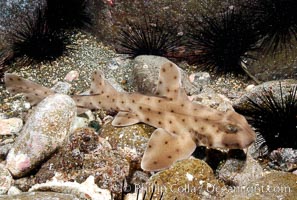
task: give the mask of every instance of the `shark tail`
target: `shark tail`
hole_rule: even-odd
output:
[[[26,101],[31,102],[29,103],[33,106],[37,104],[42,100],[48,96],[55,93],[54,91],[46,87],[40,85],[29,80],[27,80],[16,75],[7,73],[4,77],[5,84],[6,88],[10,93],[14,95],[20,93],[24,95]]]

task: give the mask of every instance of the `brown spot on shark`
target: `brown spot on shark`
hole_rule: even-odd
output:
[[[247,148],[255,139],[255,133],[247,122],[243,116],[233,111],[221,112],[203,105],[193,103],[188,98],[181,84],[181,74],[179,68],[171,62],[163,64],[160,70],[158,83],[156,91],[157,96],[148,96],[137,93],[128,93],[116,91],[104,77],[102,71],[95,71],[92,76],[93,80],[90,90],[94,92],[90,95],[76,95],[72,96],[77,105],[79,114],[89,109],[97,109],[101,108],[118,112],[112,123],[115,126],[127,126],[141,122],[154,126],[157,129],[151,135],[142,159],[141,166],[143,170],[152,171],[158,171],[169,167],[176,161],[188,158],[193,152],[197,145],[204,145],[213,148],[219,148],[240,149]],[[53,91],[28,80],[23,79],[13,74],[5,74],[5,81],[7,90],[12,93],[23,93],[33,105],[37,104],[48,95],[53,94]],[[38,96],[34,96],[35,92]],[[109,97],[112,97],[111,102]]]

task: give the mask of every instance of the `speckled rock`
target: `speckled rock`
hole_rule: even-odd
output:
[[[228,110],[234,110],[232,106],[232,102],[225,96],[220,94],[212,93],[203,93],[189,97],[191,101],[204,105],[206,105],[212,108],[216,109],[220,111],[226,112]]]
[[[178,199],[189,200],[196,199],[194,200],[205,199],[217,199],[222,195],[221,190],[224,184],[218,180],[216,180],[212,170],[204,161],[196,159],[187,159],[175,163],[173,166],[166,170],[159,172],[151,177],[146,185],[138,186],[142,189],[147,191],[147,197],[150,197],[154,186],[155,188],[154,198],[159,199],[162,192],[163,192],[163,199]]]
[[[23,127],[23,123],[22,119],[18,118],[11,118],[7,119],[0,119],[0,135],[7,135],[18,134],[22,128]]]
[[[148,56],[138,56],[133,60],[137,62],[134,66],[132,77],[132,81],[135,88],[137,88],[137,91],[146,94],[150,95],[149,94],[153,95],[157,85],[158,77],[160,68],[163,64],[167,62],[172,62],[167,59],[163,57],[147,55]],[[186,92],[191,95],[196,94],[198,94],[201,90],[201,88],[198,84],[197,86],[190,82],[186,73],[182,71],[182,85],[184,89],[185,87]]]
[[[249,99],[250,99],[257,102],[260,100],[257,98],[256,98],[259,94],[263,92],[263,89],[267,90],[271,90],[273,94],[277,97],[280,96],[280,82],[278,81],[269,81],[256,86],[251,89],[244,95],[240,98],[234,102],[233,107],[237,110],[244,110],[248,108]],[[292,87],[297,85],[297,80],[290,79],[286,79],[281,81],[281,86],[284,97],[289,91]]]
[[[64,82],[63,82],[60,81],[56,83],[51,89],[55,91],[56,93],[63,94],[68,94],[70,93],[71,85],[70,83]]]
[[[144,152],[146,148],[147,143],[151,134],[155,129],[155,128],[149,126],[144,124],[137,124],[129,126],[123,127],[115,127],[110,124],[112,123],[106,123],[102,128],[100,134],[100,136],[104,138],[109,141],[113,148],[120,149],[124,151],[122,152],[126,154],[127,159],[136,161],[140,162],[141,159]]]
[[[189,76],[190,82],[194,83],[195,85],[199,85],[204,86],[210,84],[211,78],[209,73],[207,72],[199,72],[192,74]]]
[[[288,148],[280,148],[276,150],[275,150],[270,153],[269,157],[271,161],[267,164],[272,168],[277,170],[286,171],[293,171],[297,169],[297,151],[296,149]]]
[[[219,178],[229,185],[236,186],[244,186],[257,179],[262,177],[264,172],[260,164],[249,155],[248,154],[246,160],[234,159],[229,159],[222,165],[217,169],[216,173],[217,173]]]
[[[63,148],[55,154],[43,165],[36,175],[36,183],[43,183],[49,180],[57,174],[60,174],[59,179],[65,181],[75,180],[79,183],[83,182],[90,176],[95,176],[95,182],[100,188],[107,189],[114,193],[120,194],[122,181],[129,174],[129,163],[121,153],[112,149],[109,143],[104,139],[98,136],[98,134],[91,128],[81,128],[83,129],[78,129],[70,136],[69,143]]]
[[[0,164],[0,195],[6,194],[9,189],[11,186],[13,181],[12,177],[9,172],[5,167],[4,165]]]
[[[59,147],[63,144],[68,136],[76,114],[76,106],[74,101],[68,96],[60,94],[56,94],[48,97],[40,102],[28,119],[24,127],[11,150],[7,156],[7,164],[6,165],[14,177],[21,177],[25,175],[33,169],[54,152]]]
[[[87,127],[89,123],[89,120],[87,118],[79,117],[75,117],[74,123],[73,124],[71,128],[71,130],[74,130],[70,132],[73,132],[74,131],[79,128]]]
[[[26,193],[22,193],[18,195],[8,196],[0,196],[0,200],[71,200],[81,200],[74,195],[68,194],[59,193],[51,192],[30,192]]]
[[[279,172],[271,172],[256,181],[252,182],[245,187],[241,187],[229,188],[228,192],[224,199],[225,200],[248,200],[246,199],[255,200],[261,200],[265,199],[269,200],[276,199],[291,200],[296,199],[297,195],[297,175],[291,173]]]
[[[38,184],[34,185],[29,191],[31,192],[34,191],[50,191],[63,193],[67,194],[71,194],[76,196],[80,199],[105,200],[111,200],[111,195],[110,191],[103,189],[100,188],[95,184],[95,180],[94,176],[90,176],[82,183],[72,182],[68,182],[60,181],[55,179],[51,181],[45,182],[47,183]]]

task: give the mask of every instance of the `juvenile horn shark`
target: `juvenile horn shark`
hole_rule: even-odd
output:
[[[118,111],[111,125],[119,127],[132,125],[141,122],[148,124],[157,128],[151,135],[142,159],[141,166],[143,170],[152,171],[156,171],[167,168],[177,161],[188,158],[193,152],[198,144],[212,148],[242,149],[246,148],[255,141],[255,133],[249,125],[243,116],[233,111],[221,112],[206,106],[194,103],[190,101],[181,86],[181,73],[177,66],[170,62],[163,65],[160,70],[158,84],[156,91],[156,96],[148,96],[137,93],[133,93],[117,92],[104,77],[101,71],[93,71],[90,95],[81,96],[79,95],[72,96],[76,103],[79,109],[97,109],[99,108]],[[35,104],[47,96],[55,92],[30,81],[23,79],[12,74],[6,74],[5,79],[7,90],[12,93],[24,93],[27,100]]]

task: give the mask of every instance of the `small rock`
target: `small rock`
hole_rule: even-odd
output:
[[[166,58],[157,56],[145,55],[143,56],[138,56],[133,60],[137,62],[134,66],[132,77],[132,82],[134,89],[135,87],[138,92],[149,95],[153,95],[156,89],[157,83],[158,81],[159,71],[161,67],[164,63],[171,62]],[[201,90],[201,86],[197,86],[193,84],[189,81],[188,76],[186,73],[181,70],[182,72],[182,84],[183,88],[185,88],[187,94],[193,95],[194,94],[198,94]]]
[[[175,163],[173,166],[152,176],[145,185],[140,186],[136,186],[143,190],[142,192],[146,191],[148,197],[150,197],[154,188],[156,188],[152,199],[159,199],[163,192],[163,199],[193,199],[197,200],[202,199],[220,199],[221,194],[221,190],[224,184],[218,180],[216,180],[212,170],[204,161],[196,159],[187,159]]]
[[[76,197],[75,195],[67,194],[52,192],[30,192],[26,193],[22,193],[17,195],[9,196],[9,195],[1,197],[0,195],[0,200],[71,200],[81,200],[81,199]]]
[[[13,144],[9,143],[7,144],[1,145],[0,148],[0,160],[3,159],[5,159],[10,149],[12,148]]]
[[[262,168],[257,161],[253,159],[250,155],[247,155],[247,156],[246,160],[232,159],[228,158],[226,162],[217,169],[217,173],[219,178],[229,185],[236,186],[244,186],[257,179],[262,177],[264,172]]]
[[[285,171],[290,172],[288,171],[293,171],[297,169],[297,151],[296,149],[288,148],[280,148],[276,150],[275,150],[270,153],[269,157],[271,161],[267,164],[272,168],[278,170]]]
[[[268,91],[272,91],[272,92],[276,97],[279,96],[280,96],[280,81],[268,81],[254,87],[244,95],[242,97],[235,101],[233,105],[236,110],[244,110],[248,108],[249,103],[249,99],[250,99],[255,102],[257,102],[259,101],[257,97],[260,94],[265,90]],[[286,79],[281,81],[281,85],[283,96],[287,96],[285,95],[290,91],[292,87],[297,85],[297,81],[292,79]]]
[[[198,73],[191,74],[189,77],[190,81],[193,83],[195,83],[195,85],[206,86],[204,85],[209,85],[211,80],[210,78],[210,74],[206,72],[196,72]]]
[[[0,164],[0,195],[6,194],[9,189],[11,186],[13,180],[11,175],[4,165]]]
[[[22,193],[22,191],[16,187],[15,186],[11,186],[13,187],[10,187],[7,193],[8,195],[12,196],[13,195],[17,195]]]
[[[55,180],[40,184],[37,184],[30,188],[29,192],[36,191],[47,191],[58,192],[66,194],[71,194],[76,196],[80,198],[81,199],[85,199],[87,196],[87,199],[100,200],[111,200],[111,195],[110,191],[103,189],[99,188],[95,183],[95,179],[94,176],[89,176],[86,180],[86,181],[80,184],[76,182],[66,182]]]
[[[110,124],[112,123],[107,123],[103,125],[103,126],[100,133],[100,136],[104,138],[108,141],[109,141],[113,148],[118,149],[122,149],[124,154],[126,155],[128,160],[132,160],[140,162],[141,159],[144,152],[151,133],[156,129],[154,128],[144,124],[137,124],[125,127],[115,127]]]
[[[227,188],[227,194],[223,200],[235,200],[233,199],[240,200],[253,199],[257,200],[266,199],[279,199],[277,200],[286,199],[291,200],[296,199],[297,193],[297,177],[295,174],[282,172],[272,172],[267,174],[263,177],[257,180],[250,183],[244,187]]]
[[[59,82],[56,83],[51,89],[55,91],[56,93],[63,94],[68,94],[70,93],[71,85],[71,84],[64,82],[59,81]]]
[[[23,127],[23,123],[22,119],[18,118],[10,118],[8,119],[1,119],[0,122],[0,135],[9,135],[18,134],[22,128]]]
[[[71,128],[71,131],[69,132],[72,132],[79,128],[87,127],[89,123],[89,122],[87,118],[79,117],[75,117],[75,120]]]
[[[88,176],[95,176],[95,182],[100,188],[107,189],[114,193],[116,195],[120,195],[122,182],[129,173],[129,163],[123,154],[117,150],[113,150],[108,142],[104,139],[98,136],[98,134],[91,128],[84,128],[82,129],[78,129],[70,136],[69,143],[58,152],[51,157],[41,168],[36,175],[36,179],[38,183],[43,183],[55,176],[56,174],[60,174],[60,180],[67,181],[75,180],[79,183],[84,182]]]
[[[64,80],[68,82],[72,82],[74,80],[78,80],[79,74],[79,72],[74,70],[73,70],[69,72],[68,72],[64,79]]]
[[[206,105],[217,110],[225,112],[229,110],[234,110],[232,106],[232,102],[225,96],[220,94],[212,93],[203,93],[189,97],[194,102],[204,105]]]
[[[70,128],[74,121],[76,113],[76,105],[72,98],[68,96],[60,94],[56,94],[48,97],[39,103],[28,119],[23,129],[12,148],[7,156],[7,167],[14,177],[20,177],[24,176],[38,165],[64,143],[69,134]]]

